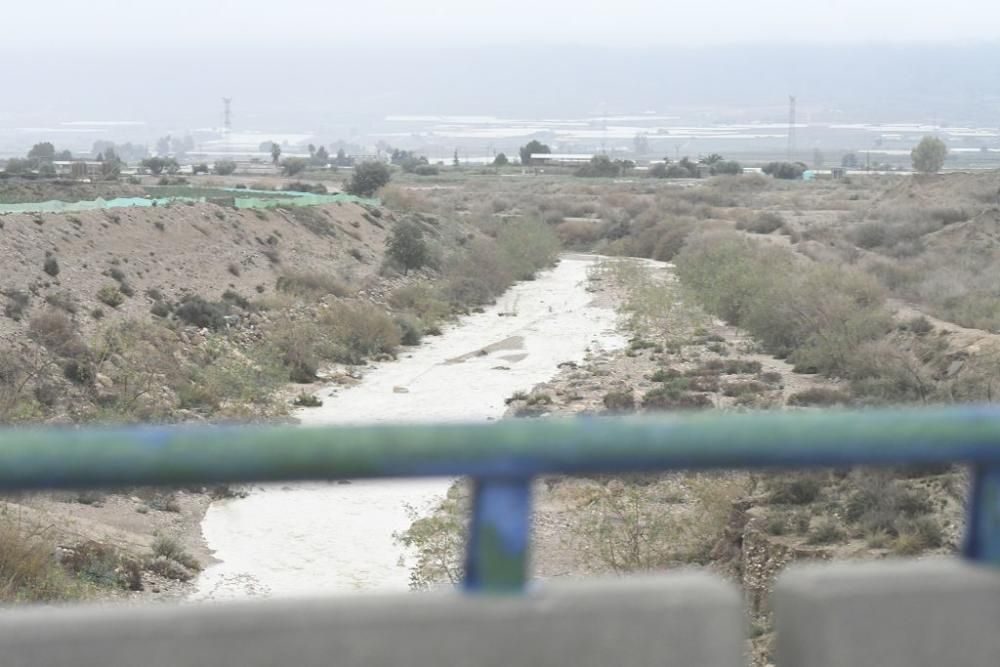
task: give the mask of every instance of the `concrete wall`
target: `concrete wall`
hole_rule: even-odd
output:
[[[45,609],[0,612],[0,666],[7,667],[563,667],[735,667],[744,664],[744,615],[737,590],[707,574],[683,574],[663,577],[545,586],[526,596],[477,598],[448,594],[415,594],[324,600],[166,606]]]
[[[775,625],[777,632],[777,666],[782,667],[997,667],[1000,663],[1000,570],[974,566],[956,559],[907,562],[842,564],[804,567],[791,570],[780,578],[775,591]]]

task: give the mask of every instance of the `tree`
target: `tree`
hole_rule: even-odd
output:
[[[699,163],[707,166],[711,166],[723,161],[724,159],[722,155],[715,153],[709,155],[700,159]]]
[[[316,151],[313,157],[314,163],[320,166],[325,166],[329,164],[330,160],[329,152],[324,146],[320,146]]]
[[[210,170],[207,163],[201,163],[192,166],[192,174],[208,174]]]
[[[391,178],[390,168],[386,164],[376,161],[368,161],[357,165],[351,178],[345,185],[345,189],[351,194],[358,196],[371,196],[380,188],[387,184]]]
[[[930,174],[937,173],[942,167],[949,151],[943,141],[936,137],[930,136],[925,136],[915,148],[911,152],[911,156],[913,167],[916,171],[925,174]]]
[[[236,171],[237,165],[234,161],[228,160],[219,160],[214,165],[214,172],[219,175],[231,175]]]
[[[585,177],[615,177],[621,174],[622,168],[622,164],[617,161],[612,161],[607,155],[594,155],[588,164],[582,166],[577,170],[575,175]]]
[[[276,143],[271,141],[270,151],[272,162],[276,166],[279,164],[282,152],[281,147]]]
[[[844,168],[853,169],[858,167],[858,159],[856,155],[852,152],[844,155],[841,160],[841,166]]]
[[[763,173],[779,179],[792,180],[800,179],[808,167],[800,162],[772,162],[764,165],[761,169]]]
[[[140,163],[142,167],[150,171],[152,175],[161,175],[165,170],[169,173],[175,173],[179,166],[176,160],[172,158],[154,157],[145,159]]]
[[[633,152],[638,156],[642,156],[648,154],[650,147],[650,142],[647,133],[639,132],[633,138]]]
[[[710,168],[710,175],[738,175],[743,173],[743,168],[739,162],[723,160],[713,164]]]
[[[118,155],[113,147],[108,147],[100,159],[101,165],[101,171],[102,177],[106,180],[117,180],[120,174],[123,162]]]
[[[531,156],[534,154],[551,154],[551,148],[537,140],[533,140],[519,149],[520,156],[522,165],[527,165],[531,164]]]
[[[453,158],[453,166],[457,168],[460,164],[458,149],[456,148],[455,147]]]
[[[157,154],[160,156],[164,156],[169,154],[172,140],[172,136],[168,135],[160,138],[157,142],[156,147]]]
[[[496,155],[493,162],[493,166],[499,167],[506,166],[510,163],[505,153],[501,152]]]
[[[302,158],[287,158],[281,163],[283,174],[286,176],[294,176],[305,171],[308,165],[308,161]]]
[[[37,163],[46,162],[50,162],[54,160],[56,152],[54,145],[50,142],[42,142],[34,145],[27,154],[27,158]]]
[[[403,221],[396,225],[386,243],[387,247],[387,255],[397,264],[402,267],[405,275],[412,269],[419,269],[428,261],[428,248],[423,236],[423,230],[413,222]]]

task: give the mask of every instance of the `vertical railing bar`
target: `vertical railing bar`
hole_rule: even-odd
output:
[[[528,557],[531,527],[531,478],[476,478],[473,483],[471,523],[466,555],[464,589],[472,593],[518,593],[524,590],[528,579]]]
[[[963,552],[965,557],[975,561],[1000,566],[1000,465],[979,465],[973,467],[973,477],[970,492],[967,524]]]

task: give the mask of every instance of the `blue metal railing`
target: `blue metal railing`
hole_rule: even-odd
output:
[[[107,429],[0,429],[0,490],[136,485],[428,476],[471,476],[474,482],[472,520],[466,567],[466,588],[473,591],[517,592],[526,584],[532,479],[538,475],[677,470],[959,463],[971,465],[974,471],[964,555],[971,559],[1000,564],[1000,410],[968,407],[902,411],[772,413],[503,421],[498,423],[306,428],[292,427],[150,427]]]

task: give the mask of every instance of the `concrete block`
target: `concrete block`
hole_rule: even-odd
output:
[[[1000,570],[975,565],[956,559],[925,560],[810,566],[792,569],[779,579],[775,591],[776,662],[781,667],[997,667],[1000,663]]]
[[[238,603],[11,610],[0,613],[0,666],[12,667],[654,667],[736,667],[743,664],[744,620],[739,595],[731,586],[707,574],[692,573],[659,577],[545,585],[524,596],[474,597],[435,593]]]

